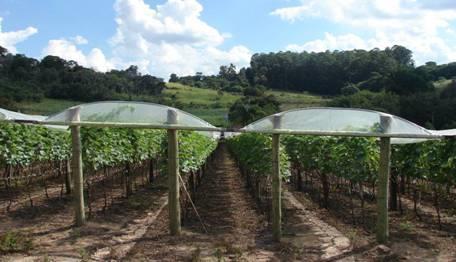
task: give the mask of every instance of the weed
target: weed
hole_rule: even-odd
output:
[[[401,222],[399,225],[400,230],[409,232],[413,230],[415,228],[413,224],[408,221],[404,221],[406,222]]]
[[[191,261],[193,262],[197,262],[201,261],[201,251],[199,247],[193,252]]]
[[[43,262],[49,262],[54,261],[50,259],[48,255],[49,254],[45,254],[42,259]]]
[[[359,235],[357,231],[352,229],[353,230],[349,230],[346,234],[346,235],[349,239],[352,244],[353,244],[359,239]]]
[[[81,232],[79,228],[74,228],[70,233],[70,237],[74,239],[78,239],[77,238],[81,237]]]
[[[32,240],[26,235],[24,233],[13,231],[9,231],[2,235],[0,237],[0,253],[4,253],[19,252],[29,251],[33,246]]]
[[[220,262],[224,261],[223,257],[223,253],[221,249],[219,248],[217,248],[214,254],[217,259],[218,262]]]
[[[226,252],[230,254],[233,254],[238,258],[242,257],[243,253],[242,249],[241,248],[241,247],[231,245],[227,245],[226,248]]]
[[[79,254],[81,258],[81,261],[89,261],[90,257],[89,252],[87,252],[87,250],[83,248],[80,248],[79,250]]]

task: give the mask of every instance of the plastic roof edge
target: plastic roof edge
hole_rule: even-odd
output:
[[[65,109],[57,113],[51,115],[42,121],[46,123],[46,120],[63,113],[66,111],[86,105],[92,105],[108,103],[128,103],[146,105],[155,106],[166,107],[170,109],[172,109],[184,114],[202,122],[208,125],[208,127],[217,128],[208,122],[192,114],[177,108],[165,105],[155,103],[140,101],[129,101],[121,100],[117,101],[113,100],[109,100],[107,101],[93,102],[76,105]],[[98,123],[103,124],[103,122],[94,122],[91,124],[95,124]],[[133,125],[136,123],[126,123],[129,124]],[[59,124],[59,122],[54,122],[54,124]],[[84,123],[84,120],[79,122]],[[53,122],[48,122],[51,123]]]
[[[410,137],[411,138],[420,138],[439,139],[444,138],[443,132],[446,130],[430,130],[423,127],[415,123],[401,117],[392,114],[374,110],[369,109],[355,108],[333,107],[306,107],[300,108],[291,109],[273,114],[267,116],[253,122],[241,128],[239,132],[250,132],[271,133],[294,134],[300,134],[319,135],[323,136],[327,135],[332,136],[350,136],[351,133],[353,136],[376,137],[381,137],[404,138]],[[382,133],[362,133],[358,132],[336,131],[305,131],[287,130],[279,129],[275,131],[247,130],[247,127],[251,126],[266,120],[273,116],[279,115],[278,116],[297,111],[317,110],[319,109],[330,110],[351,111],[366,112],[378,114],[392,117],[411,125],[427,133],[427,135],[404,134],[390,133],[386,134]],[[456,137],[456,130],[455,135]]]

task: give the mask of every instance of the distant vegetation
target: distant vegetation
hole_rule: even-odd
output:
[[[456,63],[438,65],[434,62],[429,62],[424,65],[416,67],[412,58],[412,52],[401,45],[384,49],[340,51],[313,53],[282,52],[253,55],[249,67],[239,69],[232,65],[222,65],[217,75],[205,75],[198,73],[192,76],[179,76],[171,73],[168,85],[162,79],[149,75],[142,75],[134,65],[124,70],[114,70],[104,73],[85,68],[72,61],[67,61],[55,56],[44,57],[41,61],[18,54],[10,54],[5,48],[0,48],[0,106],[6,108],[46,114],[52,113],[69,105],[90,101],[107,100],[129,100],[155,102],[180,108],[195,114],[216,125],[227,126],[229,117],[232,125],[238,125],[274,112],[300,107],[317,106],[359,107],[387,112],[399,115],[419,124],[432,128],[456,128],[456,76]]]
[[[361,50],[312,53],[304,52],[300,53],[292,52],[283,52],[252,55],[249,68],[242,68],[238,71],[234,65],[221,66],[218,75],[212,76],[205,76],[199,73],[193,76],[178,77],[173,74],[170,78],[170,82],[179,82],[187,85],[220,89],[232,92],[240,92],[247,86],[263,86],[269,89],[306,92],[322,95],[342,95],[342,89],[347,86],[354,86],[359,89],[377,92],[383,90],[402,94],[419,91],[429,90],[433,86],[428,82],[434,77],[435,69],[417,70],[412,59],[412,52],[401,46],[395,46],[384,50],[374,49],[369,51]],[[452,73],[448,72],[444,77],[448,77]]]
[[[80,101],[90,101],[127,98],[136,95],[158,95],[165,88],[165,84],[162,79],[148,75],[141,75],[136,66],[131,66],[125,70],[115,70],[105,73],[97,72],[91,69],[85,68],[79,65],[74,61],[67,61],[55,56],[46,56],[41,61],[18,54],[15,55],[8,53],[6,49],[0,47],[0,94],[2,106],[13,108],[15,103],[23,101],[39,101],[44,98],[64,99]]]
[[[282,52],[253,55],[249,67],[238,70],[233,65],[220,67],[219,75],[205,76],[199,73],[193,76],[178,77],[174,73],[170,78],[170,82],[177,82],[198,87],[212,88],[229,92],[242,92],[248,88],[265,89],[281,91],[306,92],[331,98],[326,105],[342,107],[359,107],[387,112],[399,115],[419,124],[432,128],[445,128],[456,127],[456,84],[452,78],[456,78],[456,63],[438,65],[434,62],[429,62],[424,65],[416,67],[412,58],[412,52],[403,46],[394,46],[386,49],[339,51],[314,53],[302,52]]]
[[[244,97],[236,101],[230,108],[229,114],[228,116],[231,124],[235,126],[242,127],[259,119],[275,113],[280,111],[280,104],[276,97],[272,95],[266,95],[263,90],[257,88],[249,87],[244,89]]]

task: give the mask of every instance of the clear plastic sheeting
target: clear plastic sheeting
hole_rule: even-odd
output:
[[[433,134],[443,136],[456,136],[456,129],[449,129],[445,130],[430,130]]]
[[[36,121],[41,121],[47,118],[45,117],[47,116],[35,115],[30,115],[16,112],[0,108],[0,120],[9,120]]]
[[[224,133],[223,131],[223,138],[224,138],[228,139],[239,135],[242,133],[236,132],[225,131]],[[222,138],[222,135],[221,136]]]
[[[150,103],[118,101],[114,102],[100,102],[84,104],[73,107],[55,115],[49,117],[43,122],[51,124],[64,124],[68,125],[77,122],[84,126],[90,126],[91,124],[95,126],[123,126],[161,128],[168,128],[175,127],[178,129],[192,129],[200,131],[205,131],[218,130],[217,128],[205,121],[197,117],[183,111],[171,107]],[[79,121],[72,121],[74,111],[79,108]]]
[[[41,124],[41,122],[47,118],[47,116],[37,115],[31,115],[15,112],[0,108],[0,121],[29,121],[33,122],[37,124]],[[45,127],[55,129],[66,130],[67,126],[46,125],[44,125]]]
[[[317,135],[325,135],[368,136],[388,136],[393,137],[392,142],[396,144],[403,143],[411,143],[424,141],[427,139],[435,139],[440,135],[399,117],[375,111],[358,109],[340,108],[307,108],[287,111],[261,119],[241,129],[242,131],[251,132],[280,133]],[[388,124],[380,122],[382,117],[388,119]]]

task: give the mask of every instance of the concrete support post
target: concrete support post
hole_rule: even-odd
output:
[[[72,159],[71,164],[73,183],[73,190],[75,214],[75,222],[76,226],[83,226],[86,220],[85,214],[84,195],[83,187],[84,181],[83,174],[82,151],[81,139],[80,134],[80,126],[73,125],[69,128],[71,129],[72,147]],[[80,122],[80,107],[70,109],[69,117],[71,122]]]
[[[273,166],[272,171],[272,216],[273,238],[276,241],[280,241],[282,234],[281,221],[282,221],[281,198],[281,188],[280,165],[280,134],[273,134],[272,139],[272,162]],[[281,121],[281,115],[273,115],[273,129],[280,129]]]
[[[380,140],[380,151],[379,174],[378,178],[377,211],[376,238],[378,243],[383,243],[387,242],[389,235],[388,207],[389,189],[390,164],[391,148],[391,138],[387,137],[381,137]],[[392,118],[388,115],[382,115],[380,118],[380,125],[382,129],[383,133],[389,133],[391,125]]]
[[[180,190],[179,181],[179,160],[178,137],[178,131],[175,129],[168,129],[168,182],[169,189],[168,198],[169,222],[169,229],[171,235],[179,235],[181,232],[181,216],[179,190]],[[176,110],[168,109],[168,124],[178,124],[178,116]]]

